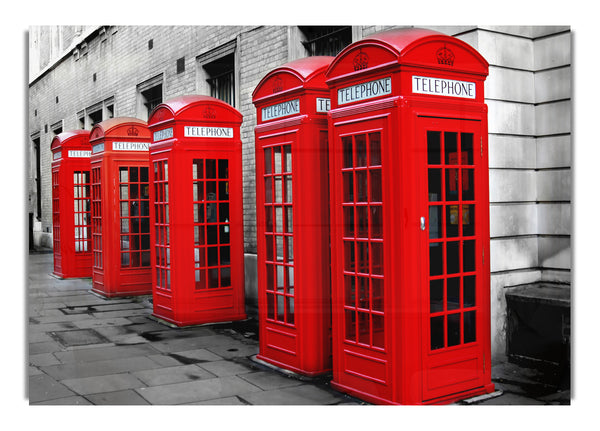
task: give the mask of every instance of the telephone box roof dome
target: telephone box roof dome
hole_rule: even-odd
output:
[[[158,105],[149,116],[148,125],[154,125],[161,122],[176,119],[195,121],[229,121],[242,122],[242,114],[232,106],[221,100],[210,96],[202,95],[184,95],[169,100]]]
[[[54,137],[51,143],[51,150],[61,147],[64,143],[70,140],[73,140],[72,144],[82,144],[86,146],[90,146],[87,138],[89,138],[90,131],[81,129],[76,130],[68,131],[60,133]]]
[[[392,48],[401,53],[413,43],[416,42],[421,41],[426,38],[437,37],[435,36],[450,37],[438,31],[420,28],[411,28],[407,29],[401,29],[389,30],[375,33],[364,38],[356,43],[371,40],[378,41],[388,45]]]
[[[324,79],[324,73],[335,57],[327,56],[313,56],[303,58],[289,62],[275,68],[263,77],[253,92],[253,101],[278,95],[280,93],[307,87],[327,88]]]
[[[132,117],[116,117],[101,122],[95,125],[92,129],[90,136],[90,141],[102,138],[107,136],[145,139],[149,139],[150,137],[146,122],[140,119]]]
[[[306,80],[313,74],[321,68],[329,66],[334,57],[330,56],[313,56],[303,58],[289,62],[276,69],[277,70],[288,70],[297,74],[305,80]]]
[[[418,28],[407,28],[390,30],[372,34],[348,46],[338,54],[327,71],[326,76],[328,80],[356,73],[360,74],[367,71],[384,67],[393,67],[394,65],[423,67],[487,76],[489,64],[480,53],[467,43],[457,38],[433,30]]]

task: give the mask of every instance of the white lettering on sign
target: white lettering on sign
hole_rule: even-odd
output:
[[[342,88],[338,90],[338,105],[369,99],[384,95],[391,94],[392,90],[391,76],[377,80],[363,83],[348,87]]]
[[[286,116],[300,113],[299,99],[295,99],[267,107],[262,108],[262,121],[266,121]]]
[[[184,126],[184,137],[197,137],[220,138],[233,138],[233,128],[219,127],[210,127],[188,126]]]
[[[112,147],[113,151],[149,151],[149,142],[118,142],[114,141]]]
[[[68,157],[73,158],[87,158],[91,156],[91,151],[77,150],[69,150],[68,153]]]
[[[163,140],[168,139],[173,137],[173,127],[161,130],[154,132],[153,137],[153,141],[156,142]]]
[[[476,98],[476,86],[474,82],[470,82],[430,77],[412,76],[412,89],[413,93],[465,98],[474,99]]]
[[[104,150],[104,143],[99,143],[101,144],[97,144],[92,147],[92,154],[97,154],[95,153],[103,152]]]
[[[62,155],[61,151],[58,151],[53,154],[53,160],[61,159]]]
[[[316,98],[316,112],[328,112],[330,109],[330,99],[328,98]]]

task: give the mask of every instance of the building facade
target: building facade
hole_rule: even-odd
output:
[[[112,117],[131,116],[145,120],[156,105],[171,98],[186,94],[205,94],[215,96],[237,108],[245,118],[242,123],[246,284],[249,312],[256,306],[256,223],[254,137],[256,114],[251,95],[259,81],[272,69],[292,60],[312,55],[334,55],[347,45],[372,33],[393,28],[389,26],[42,26],[29,29],[28,180],[28,200],[30,247],[52,247],[51,159],[50,144],[56,133],[75,129],[91,129],[94,124]],[[441,26],[429,28],[461,39],[476,48],[491,65],[485,85],[485,96],[489,111],[489,159],[490,189],[492,354],[504,356],[506,348],[506,288],[530,283],[551,282],[568,288],[571,281],[571,214],[572,94],[571,29],[567,26]]]

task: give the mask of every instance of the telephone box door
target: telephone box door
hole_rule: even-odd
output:
[[[426,166],[421,174],[427,181],[421,182],[419,204],[421,212],[420,228],[423,240],[421,244],[421,273],[422,322],[423,402],[483,385],[490,369],[489,346],[489,310],[485,309],[489,292],[489,277],[484,276],[489,261],[489,221],[487,168],[487,155],[482,136],[482,122],[420,117],[417,126],[417,140],[421,140],[418,146],[427,150],[421,153],[427,160],[418,166]]]
[[[260,239],[261,244],[260,255],[264,257],[264,263],[260,263],[261,279],[265,280],[265,295],[260,296],[262,310],[266,310],[265,319],[268,326],[264,327],[265,346],[263,350],[272,349],[269,353],[269,359],[285,364],[297,359],[297,345],[295,299],[293,230],[292,167],[292,148],[296,148],[296,129],[291,133],[262,139],[261,147],[265,159],[261,163],[264,180],[264,190],[260,191],[260,202],[264,202],[264,213],[258,217],[264,227],[264,238]]]
[[[356,395],[375,402],[391,399],[393,372],[391,365],[394,350],[391,346],[390,327],[391,298],[385,294],[393,290],[394,277],[389,274],[394,270],[390,264],[395,252],[389,245],[389,226],[385,225],[386,216],[393,202],[386,200],[384,182],[386,176],[384,160],[389,160],[388,117],[383,115],[379,118],[334,124],[333,152],[341,155],[333,158],[332,171],[333,184],[332,227],[332,280],[337,288],[332,290],[335,325],[334,345],[342,347],[334,357],[334,387],[345,388]]]

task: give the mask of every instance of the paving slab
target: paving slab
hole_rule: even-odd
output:
[[[89,316],[84,314],[65,315],[61,312],[62,316],[53,316],[33,317],[38,323],[43,324],[55,323],[64,322],[72,322],[84,320],[89,319]]]
[[[55,323],[45,324],[33,323],[29,322],[28,329],[28,334],[37,334],[49,332],[54,331],[66,330],[71,329],[78,329],[73,322],[61,322]]]
[[[223,358],[213,353],[206,349],[196,349],[190,350],[179,351],[176,353],[171,353],[168,355],[172,357],[183,363],[190,363],[195,364],[222,360]]]
[[[90,297],[89,289],[91,289],[91,285],[87,288],[75,290],[60,290],[60,283],[65,281],[53,281],[54,285],[50,284],[46,286],[46,295],[50,298],[59,298],[62,300],[69,300],[66,298],[73,298],[77,297],[82,298],[86,298]]]
[[[258,387],[247,382],[235,376],[230,376],[219,378],[152,387],[136,389],[138,393],[152,404],[167,405],[183,404],[201,401],[223,398],[260,391]]]
[[[130,319],[134,324],[140,324],[153,323],[157,325],[157,327],[158,327],[164,330],[170,328],[164,324],[158,322],[151,316],[152,310],[149,310],[150,312],[148,316],[135,316]]]
[[[32,405],[70,405],[68,406],[75,405],[92,405],[93,403],[89,401],[85,398],[81,396],[71,396],[69,397],[59,398],[36,403],[32,403]]]
[[[229,345],[223,346],[210,346],[208,349],[218,355],[226,359],[230,359],[240,357],[248,357],[259,353],[259,348],[258,344],[248,345],[240,342],[236,342],[236,340],[232,340]]]
[[[208,325],[204,326],[188,327],[180,328],[168,326],[152,320],[149,321],[157,325],[160,325],[160,329],[152,331],[145,331],[145,335],[148,336],[151,341],[159,343],[164,342],[168,342],[174,340],[195,338],[209,336],[214,336],[216,335],[213,329]],[[130,318],[133,322],[138,316]]]
[[[60,309],[56,308],[48,308],[43,306],[43,304],[39,304],[35,305],[30,305],[28,308],[28,316],[39,318],[40,317],[61,317],[65,315]]]
[[[47,341],[36,343],[29,343],[29,355],[34,355],[46,353],[60,352],[64,348],[60,344],[53,340]]]
[[[113,318],[122,317],[126,318],[131,316],[144,315],[148,315],[148,310],[144,308],[139,309],[130,309],[115,311],[102,312],[98,312],[92,313],[92,316],[99,318]]]
[[[37,289],[31,286],[31,282],[28,288],[28,295],[27,302],[36,301],[39,299],[49,298],[49,297],[46,291],[47,287]]]
[[[141,309],[146,309],[142,304],[128,300],[117,303],[109,302],[99,303],[96,305],[88,306],[90,305],[72,307],[72,309],[64,311],[73,314],[79,313],[96,314],[101,314],[105,312],[128,310]]]
[[[110,325],[98,327],[95,327],[94,330],[110,340],[113,337],[119,337],[125,335],[138,335],[135,331],[130,330],[130,324],[125,324],[123,325]],[[112,321],[114,319],[108,319]],[[128,320],[127,318],[123,320]]]
[[[162,352],[172,352],[185,351],[193,349],[208,348],[208,347],[212,348],[219,345],[223,346],[227,346],[232,342],[231,338],[221,335],[205,335],[186,338],[178,338],[167,340],[153,342],[153,347]]]
[[[183,365],[187,365],[187,363],[181,362],[177,357],[171,356],[168,354],[158,354],[154,355],[150,355],[146,357],[155,362],[161,366],[166,367],[176,366]]]
[[[165,327],[159,323],[152,321],[148,320],[142,316],[133,316],[126,318],[133,324],[128,325],[128,329],[139,334],[144,333],[150,333],[154,331],[165,331]]]
[[[141,397],[138,393],[131,389],[126,390],[86,395],[86,398],[95,405],[150,405],[147,401]]]
[[[94,328],[100,328],[109,327],[130,325],[131,321],[126,318],[122,317],[110,318],[95,318],[95,317],[88,320],[78,321],[74,322],[75,326],[81,329]]]
[[[115,343],[109,342],[104,342],[106,343],[101,343],[85,345],[77,345],[66,347],[64,348],[64,352],[71,352],[79,350],[83,350],[98,349],[105,348],[116,347]]]
[[[128,335],[116,336],[111,339],[111,341],[117,345],[137,345],[145,343],[147,343],[147,340],[140,336],[135,334],[130,334]]]
[[[31,297],[31,294],[27,301],[28,305],[28,310],[30,309],[29,307],[35,307],[42,306],[48,309],[58,309],[65,308],[66,304],[59,298],[49,297]]]
[[[301,385],[303,383],[296,379],[278,374],[268,371],[260,371],[239,375],[239,377],[257,386],[266,391],[281,388]]]
[[[45,401],[55,399],[76,395],[76,394],[67,387],[46,374],[42,374],[29,377],[29,389],[28,394],[30,403]]]
[[[333,405],[349,401],[341,394],[333,394],[327,391],[312,385],[302,384],[302,385],[286,388],[257,392],[249,394],[240,394],[240,397],[250,404],[257,405]]]
[[[52,339],[47,333],[43,332],[32,332],[34,333],[30,333],[26,334],[26,341],[28,344],[31,343],[37,343],[44,342],[53,341]]]
[[[28,376],[38,375],[45,374],[40,369],[35,366],[29,365],[28,368]]]
[[[191,403],[188,403],[188,405],[245,405],[249,405],[244,402],[238,397],[232,396],[234,397],[228,397],[209,400]]]
[[[81,329],[62,331],[53,331],[48,334],[63,346],[65,347],[78,346],[86,346],[94,344],[100,344],[107,343],[110,341],[97,332],[90,328],[85,329]]]
[[[229,376],[234,375],[239,375],[249,373],[254,371],[253,369],[245,365],[228,360],[221,360],[217,361],[204,363],[199,364],[199,366],[207,370],[211,373],[219,377]]]
[[[28,359],[28,363],[37,367],[42,366],[58,365],[61,362],[51,353],[43,353],[41,354],[29,355]]]
[[[525,389],[517,384],[504,382],[493,382],[495,385],[495,389],[498,390],[508,393],[512,393],[516,394],[525,395],[526,393]]]
[[[69,379],[63,380],[60,382],[77,394],[83,395],[108,392],[113,392],[128,389],[139,388],[146,385],[130,373],[122,373],[120,374],[115,374],[100,376]]]
[[[192,365],[183,365],[171,367],[164,367],[156,369],[147,370],[132,372],[133,375],[148,386],[157,386],[185,382],[210,379],[215,378],[215,376],[209,372],[195,365],[191,364]]]
[[[84,363],[78,362],[73,362],[65,364],[46,366],[39,367],[43,372],[58,380],[73,378],[97,376],[159,368],[163,366],[147,357],[129,357]]]
[[[504,392],[501,396],[497,397],[478,403],[477,405],[543,405],[547,403],[541,401],[528,397],[517,394],[509,393]]]
[[[143,344],[148,343],[148,340],[134,332],[133,333],[126,330],[122,333],[112,332],[101,330],[101,328],[97,328],[98,332],[105,336],[109,340],[116,345],[132,345]],[[116,327],[122,329],[125,327]],[[116,329],[115,327],[110,329]]]
[[[70,294],[61,296],[56,296],[55,299],[59,299],[65,303],[67,308],[72,307],[73,309],[78,308],[85,308],[90,307],[92,308],[96,306],[107,304],[107,301],[115,301],[115,303],[129,303],[131,300],[122,300],[120,299],[110,300],[96,296],[86,291],[81,292],[74,292]],[[84,314],[80,312],[79,314]]]
[[[57,358],[63,363],[76,362],[91,362],[103,360],[115,359],[138,356],[145,356],[160,353],[150,345],[146,344],[138,344],[140,345],[124,346],[101,347],[95,348],[87,348],[56,353]]]

